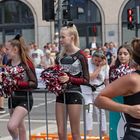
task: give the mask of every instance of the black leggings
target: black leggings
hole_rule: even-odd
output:
[[[134,131],[136,130],[130,130],[130,127],[128,125],[123,139],[124,140],[140,140],[140,132]],[[136,128],[139,129],[140,131],[140,128]]]

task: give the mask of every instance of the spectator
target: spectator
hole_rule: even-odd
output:
[[[104,87],[108,84],[109,74],[109,66],[107,64],[105,56],[102,52],[95,51],[91,59],[87,59],[89,60],[88,67],[89,65],[90,82],[90,86],[91,85],[97,89],[91,93],[91,89],[86,87],[86,90],[84,94],[83,92],[85,100],[85,104],[88,105],[88,111],[86,111],[86,119],[87,133],[88,135],[92,135],[93,128],[92,124],[93,118],[93,109],[92,104],[94,104],[94,100],[95,100],[97,96]],[[98,121],[99,121],[99,114],[101,115],[102,125],[102,135],[106,135],[107,128],[106,127],[106,117],[105,110],[101,110],[101,114],[99,113],[99,109],[96,107],[94,107],[95,109]]]
[[[39,47],[35,44],[33,44],[34,51],[33,49],[32,54],[32,59],[35,66],[36,67],[40,67],[41,65],[41,64],[44,54],[42,50],[38,48]]]
[[[96,36],[93,36],[92,40],[93,41],[89,44],[88,49],[90,49],[90,54],[92,55],[95,51],[97,48],[96,40]]]
[[[113,64],[112,60],[113,60],[112,56],[113,57],[111,52],[109,51],[108,50],[106,46],[103,46],[102,49],[103,52],[106,57],[108,65],[110,66],[112,62]]]
[[[46,51],[41,63],[41,67],[45,69],[49,67],[54,66],[55,62],[55,60],[53,56],[51,56],[51,51],[47,50]]]
[[[88,58],[91,58],[90,51],[87,47],[86,49],[84,49],[85,56]]]
[[[114,65],[115,61],[117,57],[117,47],[116,47],[114,42],[110,42],[109,45],[108,51],[112,54],[112,60],[110,66]]]

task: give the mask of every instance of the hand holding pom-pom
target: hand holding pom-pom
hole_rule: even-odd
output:
[[[46,87],[48,90],[49,91],[57,95],[62,94],[66,84],[60,81],[59,78],[61,76],[65,75],[62,68],[58,65],[54,65],[56,66],[50,67],[48,68],[43,71],[42,70],[41,77],[43,80],[46,86]]]
[[[10,96],[11,96],[11,95],[14,91],[18,89],[17,85],[17,81],[19,80],[23,80],[24,75],[23,71],[24,73],[24,71],[23,67],[19,66],[13,67],[8,66],[4,68],[4,72],[1,72],[1,74],[2,78],[1,76],[2,82],[0,83],[1,87],[0,91],[1,96],[6,96],[4,97]]]

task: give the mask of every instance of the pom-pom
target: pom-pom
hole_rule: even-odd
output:
[[[62,94],[65,88],[65,85],[67,84],[61,83],[60,84],[59,78],[58,80],[59,76],[63,76],[64,74],[63,69],[58,65],[54,65],[56,66],[50,67],[48,68],[43,71],[42,70],[41,77],[42,79],[46,86],[46,87],[48,90],[49,91],[55,94],[56,95]]]
[[[111,72],[110,74],[110,78],[112,82],[113,81],[127,74],[128,74],[132,73],[135,69],[134,68],[130,68],[130,66],[129,65],[121,64],[118,68],[114,67]]]
[[[1,72],[2,76],[2,82],[0,84],[0,96],[4,96],[6,97],[11,96],[11,95],[14,91],[18,89],[17,83],[15,83],[19,80],[23,80],[24,75],[23,71],[24,73],[24,70],[22,66],[17,66],[13,67],[9,66],[7,66],[4,68],[4,72]]]

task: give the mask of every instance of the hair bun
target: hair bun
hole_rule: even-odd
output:
[[[92,56],[100,57],[104,57],[105,56],[103,52],[104,51],[95,51]]]
[[[14,37],[15,40],[19,40],[21,36],[22,35],[18,34]]]

